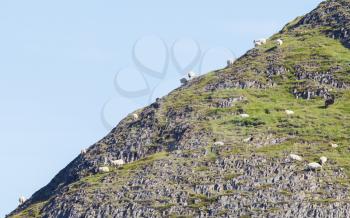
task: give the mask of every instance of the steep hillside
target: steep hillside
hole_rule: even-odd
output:
[[[350,0],[329,0],[321,4],[312,12],[289,23],[278,33],[269,38],[266,44],[250,50],[231,66],[192,80],[151,105],[135,112],[140,116],[136,121],[131,115],[123,120],[103,139],[89,148],[86,154],[81,154],[56,176],[48,185],[37,192],[27,201],[8,216],[11,217],[207,217],[273,216],[278,217],[350,217],[350,211],[350,52]],[[307,170],[309,162],[318,162],[321,156],[329,158],[320,170]],[[127,163],[121,167],[111,167],[111,161],[123,158]],[[326,109],[324,96],[334,96],[336,102]],[[99,166],[109,166],[111,171],[107,173],[97,173]],[[291,159],[290,154],[296,154],[302,157],[302,162]],[[285,42],[280,47],[276,43],[277,38]],[[287,115],[286,110],[294,110],[294,115]],[[331,144],[339,145],[336,149]],[[242,114],[251,115],[244,118]]]

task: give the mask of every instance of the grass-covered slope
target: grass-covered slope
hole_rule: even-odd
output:
[[[206,216],[221,217],[230,216],[339,217],[350,216],[350,197],[350,51],[348,47],[347,22],[350,18],[350,1],[332,0],[323,3],[312,12],[291,22],[278,33],[269,38],[267,44],[250,50],[230,67],[202,76],[179,88],[150,106],[135,112],[141,116],[137,121],[128,116],[107,136],[88,150],[87,154],[81,155],[55,177],[50,184],[37,192],[27,202],[12,213],[10,217],[181,217]],[[96,173],[96,168],[105,165],[106,160],[125,159],[127,164],[118,168],[110,166],[111,173]],[[305,168],[309,162],[318,162],[321,156],[327,157],[328,161],[320,171],[309,171]],[[335,95],[335,103],[326,109],[324,103],[324,94]],[[289,158],[290,153],[301,155],[304,161],[294,161]],[[283,39],[283,46],[277,46],[275,39]],[[295,115],[287,115],[285,110],[293,110]],[[242,113],[249,114],[250,118],[241,118]],[[330,144],[339,144],[336,149]],[[224,144],[214,143],[221,140]]]

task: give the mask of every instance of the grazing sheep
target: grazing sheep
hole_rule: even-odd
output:
[[[318,164],[320,163],[313,162],[311,163],[310,163],[306,166],[308,166],[308,169],[312,170],[316,170],[322,168],[322,165]]]
[[[111,162],[113,166],[121,166],[125,164],[124,160],[122,159],[118,159],[120,160],[112,160]]]
[[[192,71],[191,70],[188,74],[188,78],[191,80],[195,78],[196,76],[196,74]]]
[[[276,41],[279,46],[282,46],[283,44],[283,40],[281,39],[277,39]]]
[[[285,110],[285,113],[288,115],[294,115],[295,114],[294,111],[290,110]]]
[[[181,80],[180,78],[180,81],[182,85],[186,85],[188,81],[186,78],[182,78]]]
[[[134,121],[135,119],[135,121],[139,119],[139,118],[138,114],[133,113],[135,114],[132,115],[133,119]]]
[[[320,164],[322,165],[326,163],[328,159],[327,157],[322,156],[320,159]]]
[[[293,154],[290,154],[289,156],[292,160],[301,161],[303,160],[301,156]]]
[[[334,148],[338,148],[340,146],[337,144],[331,144],[331,147]]]
[[[246,143],[253,141],[253,137],[251,137],[244,139],[243,142]]]
[[[20,205],[24,204],[27,200],[24,196],[21,196],[19,199],[19,205]]]
[[[253,41],[255,46],[258,47],[256,46],[260,46],[266,44],[267,40],[265,39],[258,39],[260,40],[255,40]]]
[[[251,116],[247,114],[240,114],[240,117],[245,118],[249,118]]]
[[[103,167],[99,167],[98,169],[98,172],[102,173],[106,173],[111,171],[110,170],[109,167],[105,167],[107,166]]]
[[[83,155],[87,153],[87,149],[82,149],[81,151],[81,155]]]
[[[334,95],[326,94],[325,97],[325,108],[328,108],[329,106],[334,104],[335,102],[335,97]]]
[[[217,146],[224,146],[224,142],[218,141],[220,142],[215,142],[214,145]]]

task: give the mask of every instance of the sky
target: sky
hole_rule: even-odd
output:
[[[224,67],[227,60],[238,57],[253,46],[253,39],[266,38],[278,31],[289,21],[310,11],[319,4],[321,0],[268,0],[262,1],[246,0],[242,1],[224,0],[216,1],[180,0],[174,1],[152,0],[145,1],[87,0],[62,0],[58,1],[36,0],[0,0],[0,164],[1,168],[0,191],[0,218],[17,207],[19,195],[29,197],[37,190],[45,185],[63,168],[80,153],[80,150],[90,146],[106,135],[121,119],[137,109],[145,106],[157,97],[163,96],[180,85],[179,79],[190,69],[200,74]]]

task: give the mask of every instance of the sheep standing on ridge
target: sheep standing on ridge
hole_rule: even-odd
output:
[[[232,67],[234,65],[235,59],[230,59],[232,60],[227,60],[227,67]]]
[[[134,121],[138,120],[139,118],[138,114],[134,113],[132,116]]]
[[[283,44],[283,40],[281,39],[277,39],[276,41],[277,45],[282,46]]]
[[[24,196],[21,196],[19,199],[19,205],[20,205],[24,204],[27,200]]]
[[[111,163],[113,166],[121,166],[125,164],[124,160],[122,159],[118,159],[120,160],[112,160]]]
[[[192,71],[191,70],[188,74],[189,81],[190,80],[191,80],[195,78],[196,76],[196,74]]]
[[[81,151],[81,155],[83,155],[87,153],[87,149],[82,149]]]
[[[253,41],[256,48],[257,47],[263,45],[267,43],[267,40],[265,39],[258,39],[260,40],[255,40]]]

